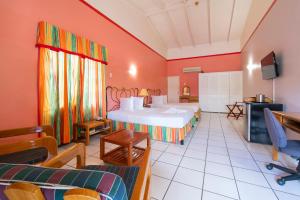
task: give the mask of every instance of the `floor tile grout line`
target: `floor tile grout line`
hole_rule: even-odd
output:
[[[263,163],[267,162],[265,161],[257,160],[254,158],[254,154],[258,153],[256,154],[268,155],[263,153],[257,152],[250,150],[244,139],[242,137],[241,133],[236,127],[237,124],[233,124],[232,120],[228,120],[230,123],[231,127],[233,127],[235,131],[234,135],[236,135],[246,148],[245,152],[249,153],[251,158],[255,163],[256,166],[258,166],[258,171],[256,170],[233,166],[231,162],[231,157],[236,157],[238,156],[231,156],[231,154],[227,155],[223,155],[223,156],[228,156],[230,159],[231,167],[234,168],[239,168],[260,173],[262,173],[266,180],[268,184],[269,185],[270,185],[269,181],[266,179],[265,175],[270,174],[270,175],[274,175],[276,176],[277,174],[270,173],[262,171],[258,162]],[[181,160],[178,165],[173,165],[177,167],[173,177],[175,176],[179,167],[199,172],[206,174],[205,170],[203,170],[204,172],[180,166],[180,164],[183,158],[184,157],[188,157],[190,156],[185,156],[186,151],[187,151],[190,144],[192,143],[193,139],[197,138],[199,137],[194,137],[195,135],[199,135],[197,131],[198,131],[198,127],[200,127],[201,123],[197,123],[197,130],[196,128],[194,132],[193,130],[192,136],[189,141],[188,146],[186,147],[183,155],[180,155],[175,153],[167,152],[167,150],[170,146],[168,143],[168,146],[162,151],[158,150],[163,153],[155,160],[151,160],[154,161],[153,165],[157,162],[161,162],[165,163],[162,161],[158,161],[158,160],[165,152],[176,155],[181,156]],[[269,188],[264,186],[258,185],[251,183],[245,181],[237,180],[239,182],[247,183],[247,184],[268,189],[271,189],[277,198],[278,198],[276,193],[274,192],[276,191],[295,196],[299,197],[300,195],[298,195],[287,192],[281,190],[273,189],[272,186]],[[171,181],[170,179],[170,184],[173,182],[177,182],[188,186],[193,187],[200,189],[199,187],[191,186],[193,185],[188,185],[172,179]],[[226,139],[227,137],[223,129],[222,128],[223,136],[225,139],[224,143],[235,143],[233,142],[228,142]],[[210,129],[206,131],[202,131],[200,132],[205,134],[199,134],[202,135],[211,135]],[[206,156],[208,152],[209,153],[221,155],[215,152],[210,152],[206,151]],[[219,117],[219,119],[222,123],[222,127],[223,126],[225,122]],[[210,138],[212,137],[207,136],[205,140],[207,141],[212,139]],[[207,191],[207,190],[204,189],[204,180],[202,186],[202,191]],[[230,149],[233,149],[226,146],[228,154]],[[203,159],[196,158],[190,157],[191,158],[204,161],[203,160]],[[221,165],[228,166],[228,165],[221,163],[216,163]],[[209,147],[208,142],[206,144],[206,149]],[[213,161],[208,161],[204,159],[206,165],[206,162],[211,162]],[[68,167],[73,168],[75,167],[68,165],[67,164]],[[239,157],[237,158],[246,159],[248,158]],[[216,194],[221,195],[225,197],[225,196],[221,194],[215,193]],[[229,177],[226,177],[221,176],[219,177],[227,178]],[[211,174],[211,175],[218,176],[218,175]],[[208,191],[208,192],[214,193],[215,192]],[[238,148],[234,150],[238,151]],[[88,155],[92,157],[94,156],[92,155]],[[162,177],[160,178],[167,179],[163,177]],[[165,164],[169,164],[171,163],[167,163]],[[64,150],[63,148],[60,149]],[[205,133],[208,132],[208,134]],[[232,135],[231,133],[230,136]],[[210,145],[213,146],[215,145]],[[219,147],[221,146],[216,146]],[[217,162],[212,162],[215,163]],[[211,173],[206,173],[209,174]]]
[[[204,171],[202,183],[201,199],[202,200],[203,198],[204,189],[205,181],[205,174],[206,176],[205,170],[206,170],[207,154],[208,144],[209,134],[211,123],[211,113],[209,116],[209,124],[208,131],[208,135],[206,141],[207,139],[207,144],[206,148],[205,157],[204,169],[203,169]]]
[[[225,176],[218,175],[203,171],[197,170],[190,168],[185,167],[172,164],[161,161],[156,161],[158,162],[174,166],[174,167],[179,166],[177,167],[189,170],[196,172],[204,173],[218,177],[223,178],[230,180],[234,180],[234,178],[225,177]],[[269,189],[273,189],[272,188],[263,186],[261,185],[254,184],[246,181],[240,180],[237,179],[237,181],[245,183],[252,185],[261,187]],[[255,171],[243,168],[226,165],[223,166],[234,168],[233,167],[235,168],[244,169],[249,171],[258,172],[256,171]],[[160,176],[156,174],[154,174],[152,175],[158,176],[164,179],[171,180],[173,179],[171,179]],[[223,164],[212,162],[213,163],[223,165]],[[300,195],[295,195],[298,196]],[[202,159],[201,161],[203,161]],[[208,162],[210,162],[209,160]],[[179,182],[178,180],[177,182]]]
[[[241,197],[240,192],[238,187],[237,182],[233,168],[232,163],[230,156],[228,156],[231,167],[231,169],[235,183],[236,188],[238,193],[238,198],[241,199]],[[223,133],[224,140],[225,139],[223,127],[223,125],[220,119],[220,116],[219,118]],[[227,143],[228,142],[225,142],[226,148],[227,153],[229,154]]]
[[[165,193],[162,199],[163,200],[164,200],[165,197],[167,193],[168,192],[171,185],[174,180],[174,178],[176,174],[181,163],[184,156],[181,156],[181,158],[179,164],[178,164],[174,174],[171,180]],[[194,132],[189,134],[193,134],[191,135],[191,139],[193,138],[194,134],[195,131],[197,130],[199,122],[197,123],[197,127],[193,127],[196,128],[192,131]],[[190,144],[191,140],[190,139],[187,145],[187,148]],[[184,154],[185,154],[185,153],[187,149],[186,147]]]
[[[260,170],[260,172],[263,176],[265,179],[267,183],[270,187],[270,188],[277,199],[279,200],[279,198],[274,190],[266,177],[263,172],[254,158],[252,154],[249,150],[248,146],[246,145],[245,145],[250,154],[259,170]],[[241,139],[242,139],[240,133],[235,127],[231,121],[229,120],[231,124],[235,130],[238,134]]]

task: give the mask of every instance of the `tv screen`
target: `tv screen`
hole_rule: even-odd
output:
[[[275,54],[276,53],[272,52],[269,54],[261,60],[261,64],[262,76],[264,80],[272,79],[277,77],[279,75],[278,72],[278,66],[276,62]]]

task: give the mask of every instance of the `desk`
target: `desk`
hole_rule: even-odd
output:
[[[300,113],[290,112],[286,112],[272,111],[272,112],[280,123],[281,123],[282,126],[290,129],[300,134]],[[278,160],[278,152],[274,147],[272,152],[273,156],[273,160]]]

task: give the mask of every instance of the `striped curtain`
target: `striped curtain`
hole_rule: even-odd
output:
[[[63,51],[70,54],[77,55],[83,58],[86,58],[103,63],[103,64],[107,64],[107,51],[106,47],[98,44],[83,37],[78,36],[73,33],[64,30],[58,27],[42,21],[38,23],[37,38],[37,47],[45,47],[57,51]]]
[[[83,57],[75,53],[66,52],[62,49],[58,50],[44,46],[39,46],[39,102],[39,125],[51,125],[54,127],[56,139],[58,144],[63,144],[70,143],[73,137],[74,127],[75,123],[81,122],[93,119],[98,116],[106,117],[105,92],[105,65],[96,59],[87,58],[87,56]]]

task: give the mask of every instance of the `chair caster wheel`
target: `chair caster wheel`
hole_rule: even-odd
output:
[[[268,170],[272,170],[273,168],[273,164],[269,163],[271,164],[267,164],[266,167]]]
[[[282,178],[278,179],[277,178],[277,183],[282,186],[285,185],[285,180]]]

